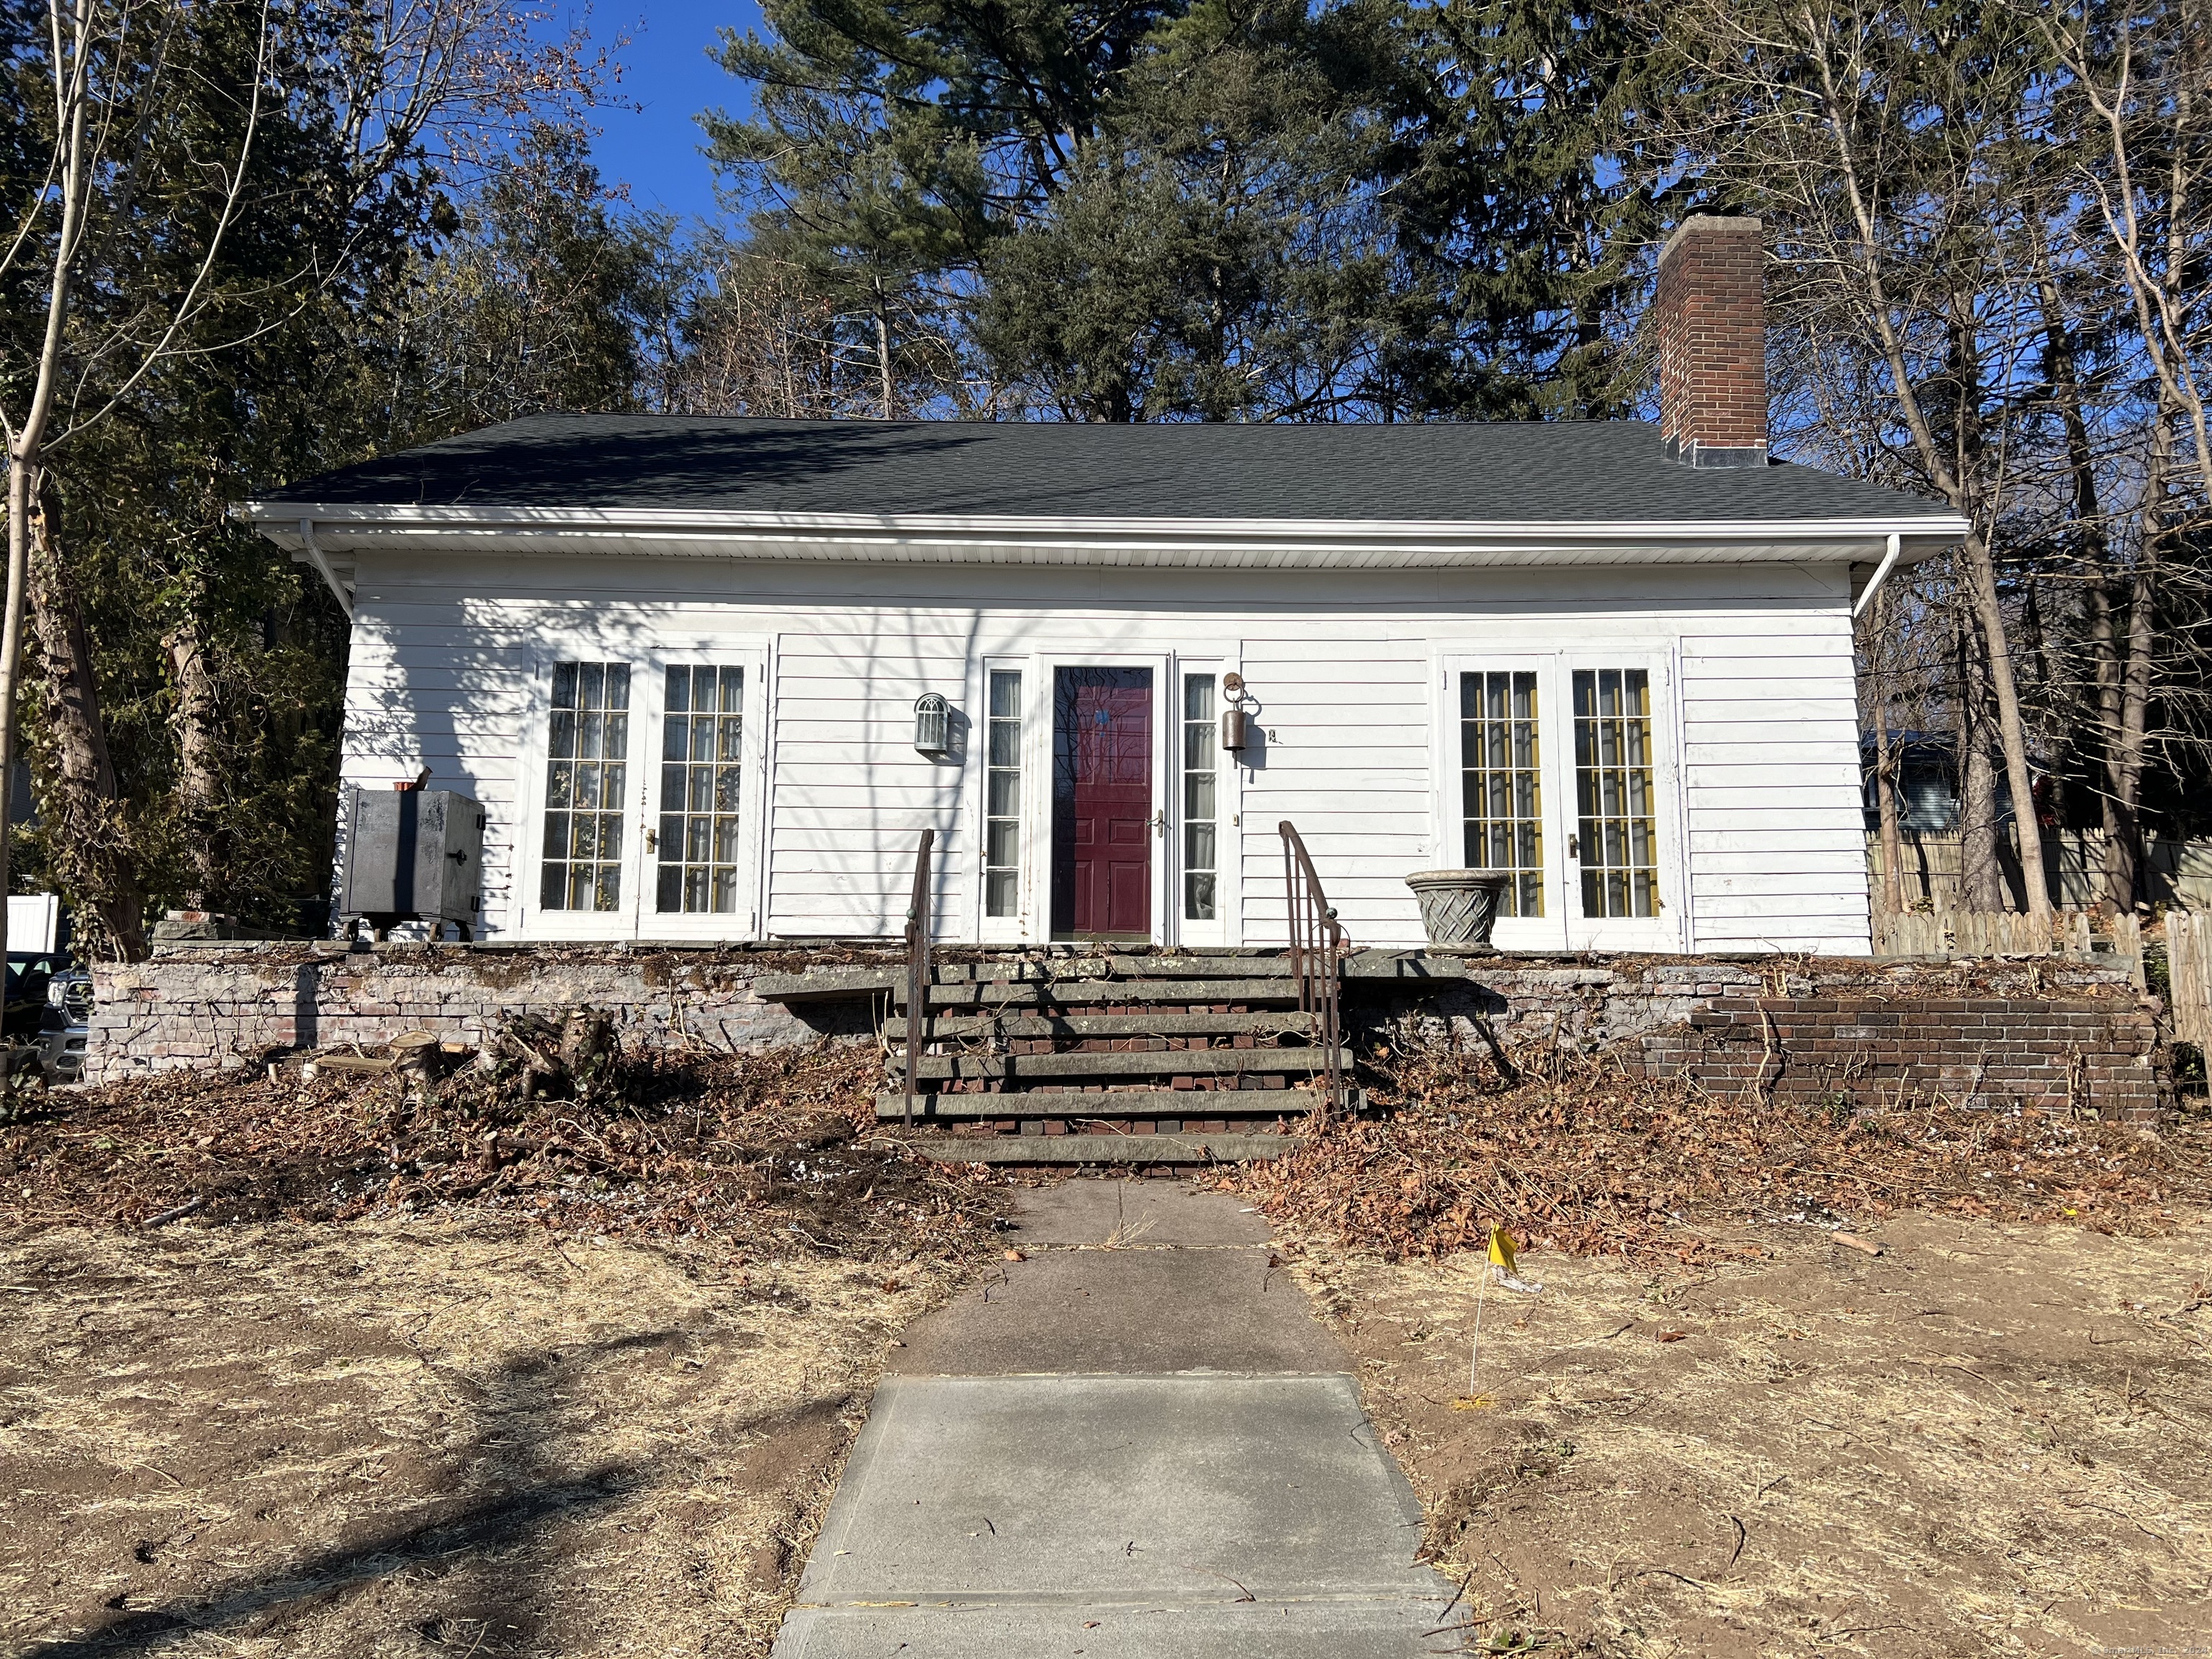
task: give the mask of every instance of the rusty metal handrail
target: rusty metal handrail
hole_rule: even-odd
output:
[[[908,954],[908,980],[905,1031],[903,1123],[908,1129],[913,1127],[919,1055],[927,1034],[931,973],[930,959],[932,894],[931,873],[934,830],[924,828],[919,838],[905,935]]]
[[[1278,824],[1285,851],[1291,969],[1298,986],[1300,1010],[1314,1021],[1316,1039],[1324,1049],[1323,1089],[1328,1110],[1348,1103],[1340,996],[1342,963],[1349,937],[1328,902],[1309,853],[1292,823],[1285,819]]]

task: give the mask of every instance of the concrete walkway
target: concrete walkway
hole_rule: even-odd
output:
[[[1270,1259],[1265,1224],[1229,1199],[1163,1182],[1079,1180],[1029,1194],[1014,1239],[1030,1257],[915,1328],[876,1398],[775,1650],[775,1659],[972,1659],[1083,1654],[1095,1659],[1346,1659],[1458,1652],[1455,1636],[1424,1634],[1445,1623],[1451,1587],[1413,1560],[1421,1521],[1412,1492],[1364,1419],[1345,1352],[1312,1318],[1304,1295]]]

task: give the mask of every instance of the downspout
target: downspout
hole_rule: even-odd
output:
[[[1852,611],[1852,618],[1855,622],[1873,602],[1899,557],[1901,548],[1901,533],[1892,533],[1887,537],[1885,554]]]
[[[354,603],[315,541],[313,520],[304,518],[299,521],[299,532],[303,547],[314,568],[321,574],[349,623],[354,617]],[[1893,558],[1897,537],[1891,538]]]

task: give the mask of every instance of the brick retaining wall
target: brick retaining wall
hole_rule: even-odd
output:
[[[1471,985],[1424,1005],[1408,1000],[1370,1008],[1369,1024],[1406,1020],[1431,1036],[1478,1043],[1471,1016],[1481,1016],[1510,1048],[1552,1046],[1574,1052],[1611,1051],[1648,1076],[1684,1076],[1720,1094],[1765,1088],[1778,1098],[1804,1104],[1885,1105],[1936,1097],[1978,1105],[2029,1104],[2132,1121],[2153,1120],[2172,1092],[2159,1045],[2158,1003],[2139,993],[2124,969],[2077,958],[1896,965],[1845,959],[1766,961],[1623,957],[1574,961],[1479,960],[1469,964]]]
[[[1346,1009],[1356,1028],[1400,1027],[1474,1043],[1478,1016],[1510,1047],[1612,1051],[1649,1075],[1686,1075],[1720,1093],[1763,1087],[1794,1103],[1879,1104],[1936,1095],[1991,1105],[2023,1102],[2139,1120],[2154,1115],[2165,1094],[2154,1009],[2119,969],[2079,959],[1894,966],[1850,960],[1497,957],[1470,959],[1466,980],[1413,994],[1402,981],[1352,980]],[[869,1032],[868,1011],[852,1005],[811,1005],[794,1011],[754,995],[753,979],[832,963],[890,964],[892,952],[602,946],[386,945],[356,951],[337,945],[203,943],[166,946],[149,963],[100,968],[86,1077],[95,1083],[174,1067],[248,1064],[275,1050],[380,1042],[412,1028],[473,1041],[495,1013],[592,1005],[611,1010],[633,1041],[744,1050]]]
[[[730,1051],[814,1041],[825,1032],[854,1035],[866,1026],[854,1010],[837,1008],[800,1015],[752,994],[754,977],[805,966],[789,952],[730,952],[552,946],[380,945],[372,951],[349,951],[342,945],[200,944],[165,947],[149,962],[98,967],[85,1078],[94,1084],[175,1067],[249,1064],[272,1050],[382,1042],[412,1029],[475,1042],[490,1017],[502,1012],[550,1012],[585,1003],[610,1010],[633,1039],[664,1047],[691,1042]]]
[[[1778,1100],[1805,1106],[1906,1103],[1937,1097],[1970,1105],[2025,1104],[2131,1121],[2154,1120],[2161,1102],[2155,1015],[2129,995],[2064,1000],[2018,996],[1882,998],[1849,996],[1724,998],[1692,1015],[1684,1025],[1644,1037],[1638,1046],[1644,1070],[1655,1076],[1686,1073],[1717,1093],[1761,1090]]]

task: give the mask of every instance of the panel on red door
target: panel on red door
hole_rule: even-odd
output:
[[[1053,929],[1056,936],[1149,935],[1152,802],[1152,674],[1148,668],[1060,668],[1054,673]]]

